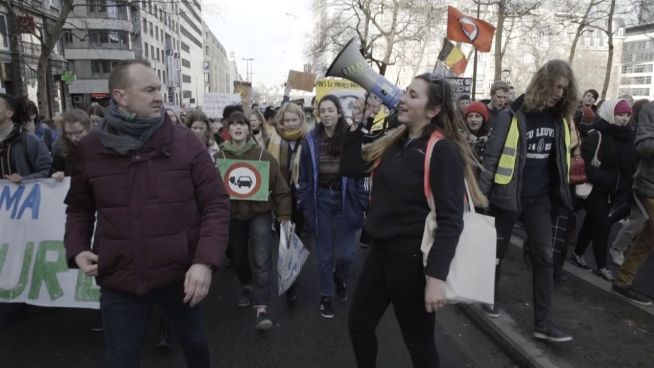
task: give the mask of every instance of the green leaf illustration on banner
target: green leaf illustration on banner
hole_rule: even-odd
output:
[[[268,201],[269,193],[269,173],[270,167],[269,162],[265,161],[219,159],[216,163],[224,183],[227,192],[232,200],[264,201]]]

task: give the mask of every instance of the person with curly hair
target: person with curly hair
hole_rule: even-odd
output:
[[[575,111],[578,93],[576,79],[569,64],[561,60],[551,60],[542,66],[534,75],[524,94],[515,100],[506,111],[501,112],[495,122],[484,152],[483,169],[480,175],[480,187],[490,201],[490,213],[495,216],[497,233],[497,255],[496,286],[499,280],[502,261],[507,251],[515,221],[522,220],[527,231],[529,255],[533,266],[533,291],[535,324],[533,333],[536,338],[556,342],[568,342],[573,338],[557,326],[552,320],[553,271],[552,230],[551,210],[553,205],[561,205],[572,211],[572,202],[569,183],[570,151],[571,132],[569,119]],[[484,306],[484,311],[491,317],[500,317],[496,304],[492,306]]]

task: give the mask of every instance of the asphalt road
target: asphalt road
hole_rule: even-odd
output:
[[[300,277],[299,302],[293,309],[289,309],[283,297],[275,299],[272,308],[274,328],[262,334],[254,329],[254,311],[250,308],[239,308],[236,304],[239,288],[232,269],[224,269],[215,276],[210,294],[203,303],[203,307],[214,367],[267,367],[315,367],[346,368],[355,366],[352,350],[346,328],[347,303],[335,301],[336,318],[332,320],[321,319],[318,308],[319,298],[316,259],[312,254]],[[10,325],[3,325],[0,331],[0,367],[48,367],[85,368],[99,366],[102,358],[103,341],[102,334],[89,332],[97,312],[90,310],[45,308],[30,307],[27,317]],[[513,367],[512,362],[454,306],[449,306],[437,315],[436,338],[443,367]],[[378,367],[411,367],[410,360],[392,311],[390,308],[378,328],[379,352]],[[164,353],[155,350],[158,325],[154,315],[148,327],[143,354],[142,367],[185,367],[182,354],[177,346]],[[353,275],[356,279],[362,259],[369,250],[361,249],[358,253]]]

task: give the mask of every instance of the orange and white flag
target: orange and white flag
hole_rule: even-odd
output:
[[[448,6],[448,17],[447,38],[452,41],[467,43],[471,44],[478,50],[482,52],[489,52],[491,48],[492,44],[495,27],[486,21],[470,17],[464,14],[452,6]]]

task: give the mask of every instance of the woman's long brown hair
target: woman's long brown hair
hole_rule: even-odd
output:
[[[465,131],[465,125],[459,114],[455,111],[452,95],[452,91],[448,82],[429,73],[415,76],[428,84],[428,107],[440,106],[440,111],[423,130],[423,136],[429,136],[436,129],[440,129],[446,138],[454,143],[458,148],[464,159],[465,166],[464,170],[465,178],[469,187],[474,205],[478,207],[484,207],[488,206],[488,201],[478,186],[475,168],[481,167],[462,131]],[[373,163],[382,157],[387,150],[408,134],[407,126],[401,125],[376,141],[364,147],[363,157],[368,163]]]

